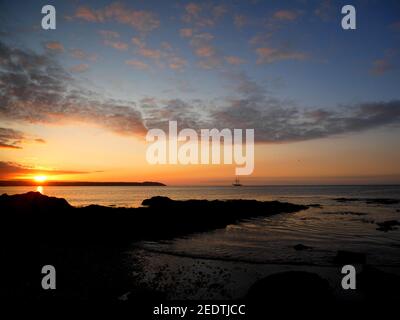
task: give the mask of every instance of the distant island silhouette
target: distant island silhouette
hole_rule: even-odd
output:
[[[37,186],[41,185],[52,186],[166,186],[165,184],[158,182],[149,181],[141,182],[100,182],[78,181],[50,181],[40,182],[32,180],[0,180],[0,186]]]

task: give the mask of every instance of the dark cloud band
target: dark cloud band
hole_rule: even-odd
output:
[[[316,109],[298,107],[294,104],[271,97],[263,88],[242,73],[225,73],[223,77],[233,83],[236,94],[213,103],[197,100],[188,102],[177,98],[166,101],[161,101],[155,98],[150,101],[139,103],[103,98],[96,93],[79,87],[70,74],[55,61],[53,56],[41,54],[8,46],[0,42],[0,116],[4,119],[37,123],[61,123],[71,121],[77,121],[95,124],[119,134],[144,136],[148,128],[166,128],[169,120],[178,121],[179,127],[196,129],[209,128],[255,128],[256,142],[281,143],[314,139],[352,132],[357,132],[383,126],[400,124],[400,100],[362,103],[331,109],[321,107]],[[15,132],[2,131],[0,139],[0,143],[11,148],[18,148],[18,138]]]

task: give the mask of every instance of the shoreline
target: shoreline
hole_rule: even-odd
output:
[[[259,281],[267,277],[277,275],[286,272],[305,272],[315,274],[329,282],[330,289],[336,301],[359,299],[363,292],[347,292],[347,297],[343,295],[341,284],[342,275],[338,266],[333,264],[329,265],[300,265],[280,263],[254,263],[243,261],[230,261],[221,259],[197,258],[185,256],[172,255],[168,253],[152,252],[140,248],[133,250],[135,256],[140,256],[142,268],[141,282],[145,285],[149,284],[157,289],[168,287],[171,283],[171,278],[180,279],[194,279],[188,283],[180,281],[172,283],[177,287],[172,291],[165,294],[173,294],[167,298],[174,300],[191,299],[206,299],[207,294],[203,292],[204,296],[196,296],[195,283],[200,281],[203,282],[202,288],[211,286],[215,287],[215,283],[219,283],[218,288],[222,290],[222,295],[215,295],[215,299],[244,299],[249,289]],[[378,269],[384,273],[393,274],[400,278],[400,267],[385,266]],[[156,285],[152,277],[158,274]],[[229,296],[226,296],[225,288],[228,287]],[[368,270],[371,266],[362,266],[363,269]],[[188,291],[192,294],[187,298]],[[160,276],[161,269],[163,276]],[[265,290],[269,290],[266,286]]]
[[[276,201],[236,200],[172,200],[166,197],[154,197],[143,201],[143,207],[136,208],[110,207],[95,205],[72,207],[65,199],[45,196],[37,192],[29,192],[25,194],[0,196],[0,208],[3,213],[3,230],[1,237],[5,261],[11,261],[2,267],[3,273],[9,275],[0,291],[2,298],[95,300],[115,301],[129,292],[128,302],[152,301],[170,299],[248,299],[253,302],[262,298],[269,302],[274,301],[305,302],[309,299],[331,299],[333,304],[362,299],[398,298],[399,268],[367,265],[365,253],[339,251],[330,266],[278,263],[272,264],[225,260],[148,251],[139,248],[134,244],[142,240],[159,241],[219,229],[252,217],[263,217],[301,211],[313,207]],[[360,292],[349,296],[340,289],[340,267],[346,264],[356,264],[359,268],[360,282],[363,286]],[[40,266],[51,263],[57,268],[59,289],[52,293],[42,292],[39,286],[33,285],[40,277]],[[293,291],[293,295],[289,299],[284,295]],[[280,285],[276,287],[277,278]]]

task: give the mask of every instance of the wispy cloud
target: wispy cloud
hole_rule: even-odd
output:
[[[205,32],[200,32],[193,35],[190,39],[189,43],[193,50],[195,55],[200,59],[198,62],[198,66],[204,69],[213,69],[220,66],[223,62],[222,58],[212,43],[214,37],[211,33]]]
[[[245,26],[248,22],[248,18],[245,15],[239,14],[235,15],[234,14],[233,20],[234,18],[234,23],[236,27],[241,28]]]
[[[24,142],[28,142],[33,141],[39,143],[46,143],[45,139],[39,138],[35,138],[22,132],[21,131],[9,128],[0,128],[0,148],[7,149],[22,149],[22,146],[21,146]]]
[[[347,105],[333,109],[322,106],[315,108],[301,107],[294,103],[273,97],[261,86],[242,72],[223,71],[223,79],[232,85],[232,93],[228,97],[211,100],[185,100],[177,98],[168,100],[148,99],[144,102],[125,101],[103,98],[97,93],[80,88],[69,73],[62,68],[54,59],[53,55],[43,55],[30,51],[7,46],[0,42],[0,58],[2,65],[0,72],[0,115],[5,120],[48,124],[53,123],[61,124],[70,121],[95,124],[118,134],[144,136],[148,128],[162,128],[171,120],[177,120],[181,128],[255,128],[257,142],[272,143],[279,143],[300,141],[328,137],[334,135],[361,131],[384,126],[400,125],[400,100],[369,102]],[[1,143],[18,147],[20,138],[16,132],[4,131]],[[147,68],[143,61],[131,59],[125,62],[134,68]],[[275,52],[268,52],[267,57],[273,61],[283,56],[274,56]],[[282,58],[294,58],[289,55]]]
[[[304,60],[308,57],[305,53],[296,51],[292,51],[288,49],[282,49],[266,47],[256,48],[256,52],[258,56],[257,60],[257,64],[271,63],[282,60]]]
[[[99,34],[103,36],[104,38],[109,39],[115,39],[120,37],[120,34],[117,32],[109,30],[99,30]]]
[[[172,57],[169,62],[169,67],[174,70],[181,70],[186,67],[187,63],[187,60],[183,58],[177,57]]]
[[[133,37],[131,40],[133,44],[137,47],[135,53],[143,58],[155,60],[157,66],[162,67],[166,65],[173,70],[182,70],[187,64],[187,60],[177,55],[170,43],[166,42],[165,41],[161,43],[160,49],[149,48],[144,40],[138,37]],[[148,69],[149,65],[135,59],[132,60],[128,60],[127,62],[133,62],[130,64],[140,69]]]
[[[314,11],[314,14],[318,17],[323,21],[328,21],[332,20],[339,11],[338,10],[332,2],[331,0],[324,0],[320,2]]]
[[[225,58],[226,62],[232,65],[240,65],[245,63],[246,62],[242,59],[236,56],[226,56]]]
[[[0,148],[16,149],[20,149],[22,148],[20,145],[21,141],[25,139],[25,137],[23,133],[19,131],[9,128],[0,128]]]
[[[244,73],[236,73],[228,72],[223,74],[225,79],[232,83],[233,90],[236,94],[216,104],[207,101],[195,100],[189,102],[178,99],[173,99],[166,101],[159,101],[155,99],[148,103],[143,111],[146,127],[166,128],[168,119],[176,119],[182,128],[188,127],[199,130],[203,128],[255,128],[256,142],[267,143],[285,143],[315,139],[354,132],[358,132],[383,126],[400,125],[400,101],[396,100],[384,102],[370,102],[343,106],[335,109],[298,107],[295,103],[278,99],[268,95],[265,89],[252,80]]]
[[[139,60],[137,60],[131,59],[133,60],[128,60],[127,59],[126,64],[131,66],[137,69],[144,70],[149,68],[149,66],[145,63]]]
[[[73,58],[80,60],[92,61],[96,61],[97,59],[97,55],[95,54],[90,54],[80,49],[74,48],[70,50],[70,53]]]
[[[89,65],[84,63],[80,64],[78,64],[71,67],[70,70],[71,72],[75,73],[79,73],[84,72],[89,69]]]
[[[189,28],[182,28],[181,30],[180,28],[180,33],[181,37],[188,38],[190,38],[193,34],[193,29]]]
[[[104,44],[118,50],[127,50],[129,46],[127,43],[120,41],[118,41],[104,40]]]
[[[400,21],[397,21],[393,23],[390,25],[391,30],[398,32],[400,31]]]
[[[103,38],[103,43],[107,46],[109,46],[120,51],[127,50],[129,46],[128,43],[119,40],[120,36],[119,33],[113,31],[107,30],[100,30],[99,33]]]
[[[49,175],[53,176],[60,175],[82,174],[86,174],[91,173],[86,171],[62,170],[53,170],[49,169],[37,168],[29,166],[25,166],[14,162],[10,162],[0,161],[0,179],[11,179],[22,176],[36,175],[40,174],[41,175]]]
[[[93,123],[119,134],[129,135],[144,134],[145,130],[140,112],[132,102],[103,98],[99,94],[80,88],[69,73],[65,70],[50,56],[43,55],[30,51],[8,46],[0,42],[0,58],[2,65],[0,72],[0,82],[4,85],[0,86],[0,115],[3,119],[36,123],[51,123],[80,122]]]
[[[131,26],[141,32],[148,32],[159,27],[160,22],[156,14],[150,11],[137,10],[127,7],[121,3],[115,2],[100,9],[94,9],[87,6],[80,6],[76,11],[74,17],[77,19],[81,19],[90,22],[97,22],[102,23],[108,21],[114,21]]]
[[[370,71],[373,75],[380,76],[395,69],[396,67],[395,62],[395,58],[397,54],[396,50],[386,50],[386,51],[383,57],[379,59],[377,59],[372,62],[372,66],[370,70]]]
[[[382,75],[387,72],[393,69],[393,66],[388,60],[384,59],[378,59],[373,62],[373,67],[372,65],[371,72],[375,75]]]
[[[222,5],[215,5],[211,3],[192,2],[185,5],[184,9],[184,13],[181,20],[188,24],[191,24],[196,27],[201,28],[209,27],[213,27],[219,19],[223,17],[228,11],[226,6]]]
[[[274,18],[278,20],[285,21],[293,21],[297,19],[299,17],[300,13],[299,11],[291,10],[277,10],[273,15]]]
[[[64,47],[60,42],[56,41],[50,41],[45,43],[45,48],[49,50],[61,52],[64,52]]]

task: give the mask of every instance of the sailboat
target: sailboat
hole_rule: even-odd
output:
[[[236,177],[235,182],[231,185],[237,187],[243,186],[242,185],[240,182],[238,177]]]

